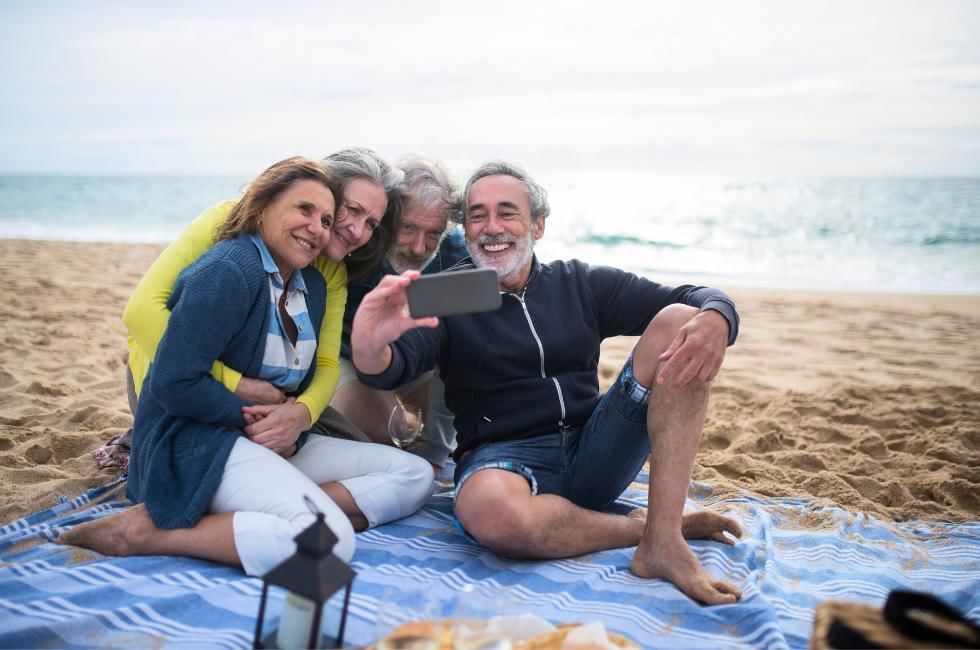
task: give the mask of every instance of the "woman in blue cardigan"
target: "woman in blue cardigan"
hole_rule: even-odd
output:
[[[135,416],[127,495],[136,505],[120,514],[80,526],[62,535],[58,542],[83,546],[108,555],[184,555],[242,566],[248,575],[262,575],[295,551],[294,536],[314,520],[302,497],[310,497],[340,541],[333,552],[347,561],[354,552],[354,533],[350,517],[360,517],[375,524],[405,516],[419,508],[431,491],[431,472],[425,460],[383,445],[366,445],[305,432],[292,447],[279,453],[249,438],[243,431],[263,416],[263,411],[252,406],[212,377],[211,368],[217,360],[249,377],[265,380],[294,396],[306,387],[315,370],[317,341],[326,306],[326,284],[322,275],[308,266],[329,244],[334,211],[341,198],[341,186],[318,162],[292,157],[273,165],[254,180],[218,231],[216,244],[180,274],[167,306],[172,313],[145,380]]]

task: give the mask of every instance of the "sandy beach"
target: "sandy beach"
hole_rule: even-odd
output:
[[[711,501],[745,491],[774,496],[810,496],[887,519],[980,520],[980,358],[980,296],[833,293],[724,288],[736,299],[742,318],[742,332],[717,381],[693,479],[710,487]],[[125,342],[120,316],[128,295],[162,246],[0,240],[0,269],[6,279],[0,293],[0,481],[5,496],[0,503],[0,523],[5,523],[118,477],[118,469],[99,470],[90,453],[132,423],[124,390]],[[603,388],[615,377],[633,342],[621,337],[604,344],[600,372]]]

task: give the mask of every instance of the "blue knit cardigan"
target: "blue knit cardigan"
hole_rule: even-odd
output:
[[[160,528],[193,527],[204,514],[220,482],[229,453],[245,425],[241,408],[248,404],[209,375],[216,359],[248,376],[257,377],[262,361],[266,339],[269,293],[268,277],[255,244],[242,236],[233,240],[219,242],[179,275],[168,305],[171,313],[166,330],[146,378],[135,415],[127,492],[129,500],[145,503],[154,524]],[[323,277],[311,267],[301,270],[307,289],[306,299],[314,331],[319,332],[326,306],[326,286]],[[315,370],[315,360],[296,393],[306,388]]]

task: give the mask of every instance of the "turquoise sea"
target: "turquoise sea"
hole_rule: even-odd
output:
[[[553,211],[537,250],[542,259],[578,257],[592,263],[618,266],[662,282],[696,281],[721,287],[746,286],[980,294],[980,178],[788,179],[753,179],[673,178],[643,174],[540,174],[538,179],[549,191]],[[205,207],[238,195],[247,178],[240,176],[13,176],[0,176],[0,238],[16,238],[127,242],[168,242]]]

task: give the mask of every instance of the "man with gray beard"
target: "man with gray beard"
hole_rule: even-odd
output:
[[[387,277],[361,302],[352,330],[353,361],[363,384],[380,388],[399,386],[438,365],[457,430],[455,516],[470,535],[497,553],[514,558],[545,559],[575,556],[608,548],[637,546],[630,568],[637,576],[668,579],[691,598],[707,604],[733,603],[741,596],[738,587],[711,577],[684,540],[703,537],[732,545],[742,531],[735,521],[710,511],[682,514],[707,408],[709,387],[737,333],[739,319],[733,303],[721,290],[684,285],[674,289],[610,267],[591,267],[580,261],[539,263],[533,251],[550,211],[545,191],[517,165],[491,161],[477,170],[465,186],[462,224],[472,261],[455,266],[493,268],[498,272],[504,304],[495,312],[413,320],[406,314],[406,287],[420,276],[416,271]],[[641,336],[612,388],[600,397],[597,370],[601,340],[616,335]],[[649,509],[645,520],[604,512],[630,484],[650,457]]]
[[[425,274],[443,272],[466,256],[466,250],[460,230],[450,222],[459,209],[459,186],[441,163],[417,156],[408,156],[399,161],[398,166],[405,174],[407,201],[395,231],[395,238],[382,263],[366,276],[352,279],[348,286],[348,298],[341,341],[340,376],[331,405],[371,441],[391,445],[388,435],[388,420],[398,401],[420,407],[424,413],[425,424],[421,442],[406,449],[428,460],[436,471],[445,464],[455,444],[452,414],[445,405],[443,384],[437,373],[427,372],[395,391],[373,389],[361,383],[351,362],[350,331],[354,315],[363,297],[387,275],[413,269]]]

